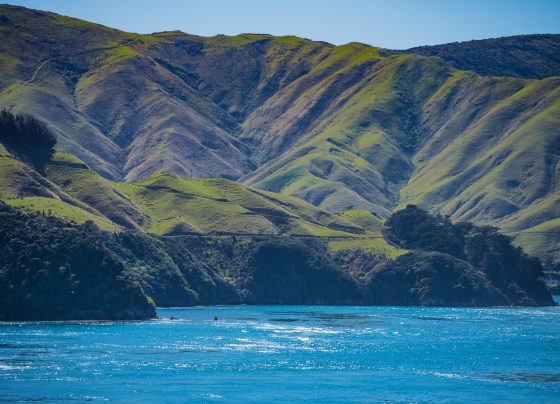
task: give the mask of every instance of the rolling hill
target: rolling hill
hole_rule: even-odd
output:
[[[80,224],[91,220],[102,229],[114,232],[128,229],[151,233],[160,236],[238,236],[242,237],[265,236],[285,236],[324,239],[334,251],[360,248],[390,257],[398,255],[400,250],[387,243],[381,235],[383,219],[365,211],[351,211],[338,215],[327,212],[297,198],[254,189],[226,179],[190,179],[166,173],[157,174],[147,179],[131,183],[115,182],[102,177],[74,156],[63,152],[56,152],[40,171],[8,150],[0,143],[0,199],[9,205],[29,211],[62,218]]]
[[[2,161],[4,174],[1,191],[14,201],[18,197],[49,197],[67,204],[49,207],[75,216],[86,212],[107,225],[144,228],[160,234],[217,232],[335,236],[367,230],[351,220],[362,221],[360,209],[384,217],[411,202],[449,216],[454,220],[494,225],[511,234],[528,251],[545,259],[560,259],[559,149],[560,145],[560,67],[558,60],[559,35],[528,36],[392,51],[357,43],[338,46],[289,36],[277,37],[261,34],[203,37],[177,32],[165,32],[148,35],[131,34],[73,18],[12,6],[0,6],[0,107],[36,116],[57,132],[59,149],[82,160],[59,153],[43,177],[7,158]]]

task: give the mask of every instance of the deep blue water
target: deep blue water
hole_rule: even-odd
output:
[[[475,402],[560,402],[560,308],[501,308],[479,309],[378,307],[284,306],[237,306],[233,307],[202,307],[158,310],[159,316],[168,319],[126,323],[33,323],[0,325],[0,398],[5,401],[121,400],[131,402],[157,401],[290,402],[304,400],[326,402],[413,402],[420,401]],[[170,321],[171,315],[180,319]]]

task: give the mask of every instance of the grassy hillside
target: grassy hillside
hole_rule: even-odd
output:
[[[292,142],[286,152],[265,164],[242,180],[246,183],[273,191],[297,196],[325,209],[336,212],[357,208],[371,210],[386,217],[399,201],[398,189],[406,182],[412,171],[411,156],[418,139],[417,117],[418,109],[410,100],[423,101],[436,91],[449,72],[447,67],[432,60],[406,56],[391,57],[380,60],[372,53],[369,63],[355,66],[344,73],[349,79],[345,82],[337,74],[328,78],[335,86],[323,95],[329,85],[321,81],[317,86],[319,93],[306,93],[300,104],[294,103],[286,96],[279,94],[271,98],[254,117],[274,124],[277,129],[263,131],[275,139],[288,138]],[[278,116],[269,114],[274,103],[280,103]],[[263,138],[261,147],[269,147],[270,139]],[[314,111],[307,106],[316,102],[321,106]],[[297,82],[284,90],[292,92]],[[299,126],[306,124],[305,132],[300,132]],[[297,81],[314,80],[306,76]],[[423,82],[422,88],[413,85],[418,82]]]
[[[47,123],[58,135],[58,149],[73,154],[102,177],[94,175],[58,154],[58,163],[47,166],[46,181],[10,160],[0,161],[11,182],[1,186],[7,197],[36,196],[57,198],[124,227],[138,227],[162,234],[227,232],[335,236],[354,231],[343,217],[331,215],[319,220],[306,203],[303,209],[294,198],[304,200],[324,211],[366,210],[383,217],[411,202],[460,220],[499,226],[517,238],[517,242],[543,258],[559,257],[546,246],[559,235],[555,220],[560,216],[557,189],[560,121],[557,35],[516,37],[391,52],[356,43],[339,46],[288,36],[255,35],[200,37],[174,31],[141,36],[70,18],[14,6],[1,6],[0,47],[0,107],[31,114]],[[251,190],[224,180],[187,180],[155,175],[162,172],[193,178],[223,178],[251,186]],[[547,231],[528,231],[542,225]]]
[[[122,183],[117,185],[119,189],[146,212],[149,218],[148,231],[157,234],[174,234],[189,233],[277,235],[278,234],[346,237],[365,233],[363,229],[333,215],[328,214],[304,202],[285,200],[280,196],[259,192],[225,179],[188,179],[168,174],[161,174],[145,180],[130,184]]]
[[[431,99],[426,109],[444,111],[449,104],[445,120],[434,119],[425,121],[435,135],[418,150],[413,160],[416,168],[409,181],[401,190],[400,207],[404,207],[407,203],[415,203],[451,216],[454,220],[496,225],[513,235],[518,235],[526,229],[558,218],[560,214],[558,179],[559,170],[558,161],[560,150],[560,79],[554,78],[538,81],[524,82],[522,87],[510,79],[487,79],[464,76],[454,81],[444,90]],[[484,88],[491,84],[504,94],[498,102],[492,102]],[[460,105],[455,95],[468,90],[474,91],[468,104]],[[478,112],[469,114],[465,108],[474,104],[478,105]],[[544,258],[549,255],[531,247],[527,249]],[[541,235],[533,234],[533,243],[542,244]],[[466,128],[458,137],[456,132],[458,126]],[[521,245],[529,247],[523,240],[528,239],[521,237],[517,240]],[[552,225],[552,231],[557,232],[558,228]]]
[[[29,212],[36,212],[81,224],[91,220],[104,230],[119,231],[126,229],[135,229],[163,236],[200,235],[222,235],[248,237],[257,236],[285,236],[321,238],[331,242],[334,251],[358,248],[393,257],[397,249],[386,243],[380,235],[379,227],[372,226],[369,220],[354,220],[354,214],[349,211],[348,216],[331,214],[299,199],[253,189],[225,179],[189,179],[169,174],[159,174],[144,180],[132,183],[111,182],[88,168],[85,164],[75,157],[66,153],[58,152],[45,164],[44,173],[40,173],[31,166],[3,148],[0,157],[0,200]]]
[[[104,228],[115,228],[119,226],[130,227],[140,227],[144,220],[143,213],[120,193],[110,182],[91,170],[81,161],[66,153],[56,152],[44,168],[44,173],[40,173],[31,166],[10,153],[0,143],[0,198],[12,206],[18,206],[64,218],[80,223],[91,220]]]
[[[108,231],[118,231],[118,226],[103,217],[89,212],[77,206],[74,206],[57,199],[42,197],[27,196],[19,199],[8,199],[3,201],[9,205],[21,209],[27,213],[40,213],[45,215],[54,217],[78,224],[82,224],[88,221],[94,222],[100,229]]]
[[[61,188],[65,193],[95,209],[116,224],[129,228],[142,227],[146,219],[143,212],[123,194],[119,190],[113,183],[94,172],[85,164],[70,154],[58,152],[47,165],[45,170],[47,179]]]

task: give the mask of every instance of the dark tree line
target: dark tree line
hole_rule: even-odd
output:
[[[363,253],[342,263],[330,254],[326,245],[319,240],[264,236],[249,238],[209,236],[161,237],[139,232],[110,233],[100,230],[91,221],[80,225],[40,214],[28,214],[0,202],[0,320],[111,319],[145,318],[156,315],[150,297],[161,306],[207,304],[331,304],[452,305],[476,306],[508,304],[542,305],[551,304],[551,297],[541,280],[542,266],[538,260],[529,257],[493,228],[451,223],[448,219],[430,215],[415,206],[393,214],[387,222],[385,233],[390,240],[413,251],[389,262]]]
[[[0,202],[0,320],[54,320],[77,319],[124,319],[147,318],[155,315],[155,309],[138,284],[134,282],[126,264],[113,252],[111,235],[100,230],[91,221],[81,225],[70,224],[59,219],[38,214],[25,214]]]
[[[482,75],[489,76],[504,76],[539,79],[558,75],[560,71],[560,36],[553,34],[538,34],[462,42],[458,42],[432,46],[424,46],[410,49],[406,52],[416,53],[427,56],[438,56],[456,68],[463,70],[473,70]]]
[[[29,147],[46,150],[54,149],[56,143],[56,136],[40,121],[33,117],[20,114],[14,114],[4,109],[0,111],[0,141],[5,144],[18,147]]]

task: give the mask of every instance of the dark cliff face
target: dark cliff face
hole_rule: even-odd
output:
[[[294,241],[288,242],[277,240],[259,243],[251,252],[246,262],[243,281],[238,285],[244,292],[244,302],[256,304],[358,304],[364,301],[362,292],[356,280],[352,278],[334,265],[328,256],[303,243]]]
[[[359,282],[334,264],[323,243],[311,239],[304,241],[288,237],[213,237],[187,236],[164,239],[165,250],[177,265],[196,297],[191,304],[357,304],[363,302],[363,294]],[[168,305],[157,295],[151,295],[158,305]],[[149,279],[157,283],[162,278],[150,277]],[[151,290],[149,285],[145,290]]]
[[[522,255],[507,258],[507,251],[497,256],[499,264],[485,265],[436,251],[415,250],[390,261],[357,250],[350,259],[330,253],[325,244],[313,238],[303,239],[284,237],[211,237],[187,236],[174,238],[164,244],[169,255],[184,262],[181,270],[198,299],[196,304],[341,304],[455,306],[479,307],[504,305],[527,306],[554,305],[553,301],[542,280],[542,265],[537,261]],[[499,265],[502,261],[508,263],[507,269]],[[161,281],[161,278],[153,277],[153,281]],[[158,304],[163,304],[153,295]]]
[[[467,263],[446,254],[434,252],[412,252],[404,255],[389,263],[385,267],[374,274],[371,285],[372,304],[389,305],[456,306],[486,306],[515,304],[518,302],[511,302],[495,287],[488,280],[484,274]]]

